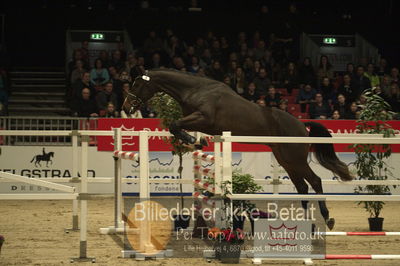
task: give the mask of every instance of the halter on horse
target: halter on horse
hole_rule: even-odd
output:
[[[225,84],[214,80],[172,70],[151,70],[144,75],[136,78],[124,103],[123,108],[129,111],[136,111],[142,104],[147,102],[156,92],[163,92],[174,98],[181,105],[184,117],[173,124],[170,128],[170,132],[186,143],[194,143],[195,139],[184,131],[197,131],[211,135],[221,135],[223,131],[230,131],[235,136],[267,136],[332,137],[327,129],[320,124],[313,122],[303,123],[291,115],[276,108],[263,107],[248,101],[237,94]],[[292,143],[294,144],[269,144],[278,162],[288,173],[299,194],[308,194],[307,180],[317,194],[322,194],[323,190],[321,180],[308,165],[307,159],[310,145],[306,144]],[[353,179],[349,172],[347,165],[339,160],[336,155],[332,144],[313,144],[317,158],[320,164],[331,171],[343,181],[349,181]],[[319,201],[320,211],[330,229],[334,227],[334,219],[329,217],[329,212],[324,201]],[[307,201],[302,201],[303,207],[307,208]],[[310,132],[306,131],[306,126],[310,128]]]

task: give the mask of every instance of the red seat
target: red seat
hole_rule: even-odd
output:
[[[288,104],[288,111],[291,113],[300,113],[301,111],[300,105],[298,104]]]
[[[288,104],[294,104],[296,100],[296,97],[294,96],[283,96],[282,98],[287,100],[288,102]]]
[[[284,96],[285,95],[287,95],[287,89],[285,88],[276,88],[276,92],[277,92]]]
[[[295,112],[297,113],[292,113],[293,115],[294,116],[299,119],[307,119],[309,118],[309,114],[307,113]]]
[[[296,96],[297,97],[299,93],[299,89],[292,89],[292,93],[291,94],[292,96]]]

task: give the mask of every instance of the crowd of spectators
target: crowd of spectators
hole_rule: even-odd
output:
[[[212,31],[203,36],[196,37],[193,42],[181,40],[172,30],[167,30],[164,38],[159,37],[155,31],[151,31],[141,47],[131,53],[127,53],[121,44],[115,51],[101,51],[91,67],[88,58],[87,42],[82,43],[82,48],[74,51],[73,60],[69,63],[70,81],[68,100],[73,114],[82,117],[93,116],[120,117],[123,100],[133,80],[147,69],[158,68],[170,68],[203,76],[223,82],[239,95],[252,102],[270,107],[279,108],[300,118],[323,119],[356,119],[363,105],[362,92],[368,88],[375,88],[375,92],[379,94],[392,106],[392,111],[400,112],[399,71],[396,67],[389,69],[386,60],[382,58],[377,65],[363,62],[347,64],[345,72],[335,72],[327,56],[322,55],[318,66],[313,66],[310,58],[299,59],[293,51],[296,36],[286,39],[282,39],[274,35],[264,36],[257,31],[249,36],[244,32],[238,32],[236,40],[230,41],[224,36],[216,36]],[[139,117],[152,117],[156,115],[148,105],[141,110]]]
[[[375,64],[362,57],[359,62],[349,62],[345,71],[339,72],[335,71],[327,56],[321,55],[318,65],[313,65],[311,58],[299,58],[299,47],[300,23],[296,7],[291,3],[282,28],[274,30],[256,30],[250,33],[238,31],[234,38],[209,31],[204,35],[191,38],[183,38],[170,29],[163,32],[150,31],[147,36],[134,52],[126,52],[122,43],[113,51],[101,50],[93,63],[89,64],[89,46],[87,41],[83,42],[81,48],[74,51],[69,67],[70,84],[67,98],[73,114],[79,116],[95,116],[116,117],[121,116],[121,106],[126,93],[135,78],[147,69],[160,68],[170,68],[203,76],[223,82],[239,95],[252,102],[289,112],[299,118],[326,119],[356,119],[363,104],[362,92],[371,87],[390,104],[395,112],[400,112],[399,71],[397,67],[388,68],[388,62],[383,58]],[[138,117],[152,117],[156,115],[149,106],[145,106]],[[268,9],[263,7],[266,17]]]

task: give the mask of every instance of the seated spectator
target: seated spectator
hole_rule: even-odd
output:
[[[367,70],[364,74],[370,81],[372,88],[380,85],[380,80],[378,76],[375,72],[375,66],[371,63],[370,62],[367,66]]]
[[[77,60],[76,63],[75,67],[71,74],[70,83],[70,84],[74,84],[77,80],[81,78],[82,74],[87,71],[84,67],[83,61],[81,60]]]
[[[357,94],[356,96],[356,92],[352,87],[351,81],[351,77],[349,74],[345,74],[343,77],[343,83],[339,86],[338,90],[338,94],[340,94],[344,95],[347,101],[351,102],[356,100]]]
[[[332,111],[329,105],[324,101],[323,96],[321,93],[317,93],[315,97],[315,102],[310,105],[309,113],[311,119],[327,119],[330,115]]]
[[[202,77],[206,77],[206,72],[204,68],[200,67],[198,71],[197,75]]]
[[[172,58],[176,56],[181,56],[183,53],[185,49],[185,45],[179,40],[177,36],[173,35],[169,37],[169,41],[168,42],[164,47],[164,49],[171,59]]]
[[[346,70],[344,74],[344,75],[348,75],[351,79],[352,78],[356,75],[355,68],[353,63],[348,63],[346,66]]]
[[[388,75],[389,73],[388,65],[387,64],[387,60],[383,58],[381,58],[378,64],[377,74],[381,79],[384,75]]]
[[[307,108],[307,106],[315,101],[316,90],[309,84],[307,84],[302,88],[300,90],[297,99],[297,103],[299,103],[301,108],[301,112],[304,113],[306,112]]]
[[[98,87],[103,85],[108,82],[109,82],[110,78],[107,69],[104,68],[100,59],[96,59],[95,62],[95,67],[90,71],[91,82],[93,86]]]
[[[270,107],[278,107],[279,104],[281,100],[281,97],[280,93],[277,93],[274,86],[270,85],[269,89],[268,87],[268,92],[265,98],[266,105]]]
[[[121,82],[125,81],[132,82],[131,75],[130,77],[129,72],[125,71],[121,71],[120,75],[119,76],[119,80],[123,81]]]
[[[80,48],[82,55],[82,61],[87,62],[89,62],[89,42],[85,40],[85,41],[82,42],[81,49]]]
[[[260,97],[257,93],[256,91],[256,87],[254,83],[252,82],[248,84],[247,89],[244,94],[244,98],[245,98],[251,102],[256,103],[257,101]]]
[[[203,53],[201,55],[200,59],[200,63],[199,63],[202,68],[206,68],[210,67],[213,62],[212,56],[210,51],[207,47],[207,49],[204,49]]]
[[[124,82],[120,79],[120,75],[117,70],[114,66],[110,66],[108,69],[110,77],[110,79],[109,81],[113,83],[113,91],[118,94],[116,95],[121,95],[122,86],[122,82]]]
[[[72,107],[71,106],[73,116],[84,117],[97,117],[98,115],[98,110],[96,102],[91,96],[90,89],[88,88],[83,88],[81,92],[81,97],[76,97],[73,102]]]
[[[229,62],[229,65],[227,69],[226,74],[227,75],[232,78],[235,74],[236,70],[238,66],[238,64],[236,60],[233,60]]]
[[[182,58],[183,57],[177,56],[176,56],[172,58],[172,62],[171,67],[177,70],[182,70],[180,69],[185,68],[185,64]]]
[[[137,110],[135,113],[131,114],[128,115],[124,110],[121,110],[121,118],[143,118],[142,114],[140,110]]]
[[[397,67],[393,67],[390,72],[390,77],[389,81],[391,83],[389,84],[396,83],[399,85],[399,69]]]
[[[192,57],[195,56],[195,51],[194,46],[190,46],[192,45],[188,46],[187,46],[186,50],[183,54],[182,57],[185,63],[185,65],[191,65],[192,63]]]
[[[84,61],[83,55],[81,49],[75,49],[73,52],[73,58],[68,64],[68,74],[71,75],[71,74],[74,69],[76,65],[76,61],[80,60],[81,61],[83,62],[83,68],[88,69],[89,67],[89,65],[87,61]]]
[[[118,46],[117,50],[120,52],[120,56],[122,61],[126,61],[127,59],[127,51],[126,51],[124,42],[118,42]]]
[[[390,94],[388,98],[388,102],[391,106],[392,107],[392,111],[396,112],[400,112],[400,93],[399,84],[394,82],[391,85],[391,89]]]
[[[256,103],[261,106],[264,107],[266,107],[267,106],[265,100],[263,99],[259,99],[259,101],[258,99]]]
[[[347,113],[345,115],[345,119],[355,120],[358,119],[360,111],[358,107],[356,102],[352,102],[350,105],[350,106]]]
[[[288,93],[291,94],[292,90],[298,88],[299,84],[298,83],[298,76],[297,71],[293,62],[290,62],[287,67],[282,76],[282,81],[281,81],[284,87],[286,88]]]
[[[135,65],[131,68],[130,73],[131,79],[133,80],[138,76],[143,75],[145,72],[145,68],[144,64],[145,62],[143,57],[141,56],[137,58],[137,61]]]
[[[106,110],[103,110],[103,112],[102,117],[109,118],[118,118],[119,116],[119,114],[114,105],[112,102],[109,102],[107,105],[107,106]]]
[[[225,75],[224,71],[222,69],[220,62],[217,60],[215,60],[212,64],[210,68],[209,68],[207,72],[207,76],[211,78],[219,81],[223,81],[223,79]]]
[[[315,71],[312,65],[311,59],[309,57],[305,57],[307,58],[304,58],[303,62],[299,68],[298,74],[300,87],[302,87],[306,84],[311,84],[309,85],[315,86],[316,80],[316,76]]]
[[[257,93],[261,96],[266,96],[268,91],[269,86],[272,84],[271,81],[268,76],[265,68],[261,67],[259,71],[258,75],[254,80],[253,82],[255,83]]]
[[[334,110],[331,117],[332,120],[338,120],[343,118],[341,118],[342,116],[340,114],[339,110]]]
[[[323,54],[320,58],[320,63],[317,72],[317,85],[320,85],[322,82],[323,78],[328,77],[330,80],[334,78],[334,74],[333,67],[329,61],[328,57],[324,55]]]
[[[196,56],[192,56],[191,59],[191,63],[188,68],[188,72],[195,73],[197,73],[199,71],[200,67],[199,62],[199,58]]]
[[[240,95],[243,95],[245,91],[246,85],[245,75],[241,67],[237,67],[235,72],[231,79],[232,89],[233,87],[234,91]]]
[[[96,90],[90,81],[90,73],[88,72],[84,72],[81,77],[81,78],[77,80],[74,84],[72,84],[71,88],[67,96],[67,101],[71,102],[72,99],[81,97],[83,88],[88,88],[90,91],[90,96],[91,98],[95,98],[96,94]]]
[[[246,79],[249,82],[253,81],[255,77],[256,76],[254,72],[253,73],[254,64],[253,60],[249,57],[246,57],[243,62],[242,67],[245,73]],[[236,60],[235,62],[237,62]]]
[[[279,103],[278,108],[281,110],[285,112],[289,112],[288,109],[288,101],[286,99],[282,99]]]
[[[100,59],[102,62],[104,68],[108,69],[110,66],[110,61],[108,52],[105,50],[101,50],[99,54],[99,57],[96,59]]]
[[[195,49],[195,55],[200,56],[202,55],[207,46],[206,42],[205,41],[202,37],[197,37],[196,40],[194,47]]]
[[[157,69],[165,66],[164,65],[162,62],[161,57],[162,56],[158,53],[154,53],[151,58],[151,61],[149,67],[151,69]]]
[[[355,98],[357,99],[364,91],[365,90],[371,88],[371,83],[369,79],[364,75],[364,67],[360,65],[360,66],[357,67],[356,75],[352,78],[352,81],[351,86],[354,91]]]
[[[391,88],[390,79],[388,75],[385,75],[381,77],[380,86],[381,89],[384,94],[388,96],[391,94]]]
[[[322,81],[319,88],[318,89],[318,93],[319,91],[322,95],[325,101],[326,101],[330,104],[332,103],[335,96],[334,89],[329,78],[328,77],[324,77],[322,80]]]
[[[120,50],[115,50],[112,54],[112,58],[110,62],[110,66],[114,66],[117,70],[118,72],[121,71],[125,64],[124,60],[122,59],[122,55]]]
[[[7,115],[8,111],[8,94],[4,87],[0,87],[0,116]]]
[[[113,85],[111,82],[107,82],[105,85],[103,90],[99,92],[96,98],[98,108],[100,109],[98,110],[106,110],[107,108],[108,103],[112,102],[114,106],[117,107],[118,105],[118,97],[113,91]]]
[[[225,74],[223,81],[224,85],[225,84],[230,88],[232,88],[232,85],[230,76],[226,75]]]
[[[338,94],[337,98],[337,102],[333,105],[333,108],[334,110],[339,112],[340,117],[345,117],[345,115],[348,110],[348,105],[347,105],[345,96],[342,94]]]
[[[163,43],[161,39],[161,38],[158,37],[155,31],[150,31],[149,34],[148,38],[146,38],[144,42],[143,47],[144,52],[148,55],[150,55],[154,53],[159,52],[163,49]]]

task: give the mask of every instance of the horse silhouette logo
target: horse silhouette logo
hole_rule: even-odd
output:
[[[31,161],[31,163],[34,162],[36,168],[39,164],[40,168],[41,166],[40,162],[43,161],[47,162],[46,163],[46,167],[48,167],[48,163],[51,162],[51,165],[53,162],[51,158],[55,157],[54,156],[54,152],[45,153],[45,148],[43,148],[42,154],[36,155],[35,155]]]

